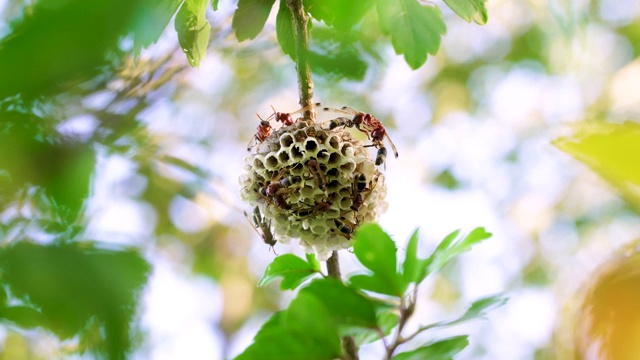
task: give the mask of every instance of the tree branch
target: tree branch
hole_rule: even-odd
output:
[[[333,251],[332,255],[326,262],[328,274],[330,277],[335,278],[339,280],[341,280],[341,273],[339,264],[338,253],[337,251]]]
[[[311,106],[313,103],[313,84],[308,57],[309,45],[309,34],[308,25],[309,19],[305,11],[301,0],[286,0],[287,5],[291,11],[293,16],[295,40],[296,42],[296,66],[298,81],[300,104],[303,107],[310,107],[310,109],[304,112],[304,120],[315,121],[315,113]]]

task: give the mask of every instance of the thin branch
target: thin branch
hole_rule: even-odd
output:
[[[308,16],[303,7],[302,0],[286,0],[287,5],[291,11],[293,16],[296,45],[296,56],[297,62],[296,66],[298,81],[300,103],[301,107],[310,107],[311,109],[304,112],[304,116],[305,120],[315,121],[315,113],[312,109],[313,99],[313,82],[311,77],[311,73],[308,56],[309,50],[309,31],[308,26],[309,20]]]
[[[417,286],[413,291],[411,295],[408,299],[402,299],[400,306],[400,317],[398,325],[398,329],[394,340],[392,344],[388,346],[385,346],[387,351],[386,350],[385,360],[391,359],[397,347],[404,343],[418,334],[414,334],[409,338],[402,338],[402,332],[407,322],[414,312],[417,299]]]

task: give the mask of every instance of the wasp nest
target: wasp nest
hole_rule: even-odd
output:
[[[320,260],[326,260],[332,251],[350,247],[352,235],[359,224],[376,220],[379,214],[386,211],[384,175],[379,172],[362,143],[354,139],[344,127],[329,129],[318,124],[300,120],[262,137],[257,134],[255,139],[258,143],[244,160],[244,173],[240,178],[242,199],[254,208],[254,220],[256,227],[260,228],[266,243],[275,244],[273,238],[286,244],[293,238],[298,238],[307,252],[315,252]],[[264,120],[260,126],[271,128]]]

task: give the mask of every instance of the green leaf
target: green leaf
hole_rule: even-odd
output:
[[[315,258],[316,257],[310,258],[311,262],[307,262],[300,258],[292,254],[285,254],[277,257],[274,260],[267,268],[262,278],[259,282],[257,286],[264,286],[281,277],[282,281],[280,288],[284,290],[289,289],[295,289],[308,278],[320,272],[319,264]]]
[[[425,63],[427,58],[427,53],[434,55],[439,49],[441,36],[446,30],[441,11],[435,6],[422,5],[416,0],[377,0],[377,6],[378,14],[383,31],[391,35],[392,44],[397,54],[404,54],[405,59],[412,69],[417,69]]]
[[[153,43],[156,43],[164,31],[170,21],[184,0],[160,0],[154,1],[150,0],[146,0],[141,2],[142,9],[136,18],[136,22],[134,26],[134,55],[137,57],[142,49],[147,47]]]
[[[489,311],[504,305],[508,300],[503,294],[498,294],[475,301],[463,315],[455,320],[449,321],[438,322],[421,327],[424,330],[439,327],[447,327],[478,318],[484,317],[487,313]]]
[[[237,40],[242,41],[255,38],[262,30],[276,0],[238,0],[238,7],[233,17],[232,26],[236,34]]]
[[[106,55],[117,53],[122,38],[132,31],[137,31],[138,16],[144,12],[145,5],[156,1],[104,0],[40,0],[28,5],[28,16],[24,16],[10,25],[10,33],[6,34],[4,29],[0,47],[0,99],[19,94],[21,99],[31,99],[41,96],[48,96],[65,92],[77,85],[104,71],[104,66],[109,64],[114,57]],[[22,6],[25,2],[15,2],[16,6]]]
[[[319,21],[323,21],[329,26],[333,27],[337,30],[343,32],[347,32],[356,24],[361,21],[366,13],[372,6],[375,0],[303,0],[304,6],[312,17]]]
[[[317,270],[319,272],[321,271],[321,267],[320,263],[316,258],[314,254],[310,254],[308,252],[305,256],[307,260],[307,262],[312,268]]]
[[[0,320],[6,320],[11,322],[23,328],[33,328],[39,326],[46,326],[46,323],[45,323],[41,313],[34,309],[30,307],[22,306],[14,306],[12,307],[0,308]]]
[[[458,237],[459,230],[455,231],[447,236],[439,245],[431,256],[430,258],[428,272],[431,273],[438,271],[454,258],[460,254],[469,250],[474,245],[491,237],[492,233],[486,232],[482,226],[474,229],[467,235],[463,237]]]
[[[377,322],[379,329],[383,332],[385,336],[389,335],[394,328],[398,325],[399,319],[399,315],[390,311],[382,312],[377,315]],[[359,329],[354,335],[354,341],[359,345],[371,343],[380,339],[380,333],[375,329]]]
[[[341,33],[332,28],[322,27],[314,27],[310,32],[310,45],[309,60],[312,71],[326,77],[334,77],[338,79],[362,80],[366,74],[368,65],[363,56],[371,56],[358,34],[354,32],[346,33]]]
[[[340,358],[341,354],[340,338],[334,318],[323,302],[310,293],[299,293],[287,309],[274,314],[260,329],[253,342],[236,360],[302,359],[325,360]]]
[[[406,248],[405,257],[404,261],[402,265],[402,272],[403,284],[402,289],[404,293],[412,282],[416,282],[419,277],[420,270],[419,265],[420,263],[417,257],[417,253],[419,234],[419,229],[416,229],[411,236],[407,244]]]
[[[418,348],[414,350],[397,354],[391,359],[395,360],[422,360],[426,359],[431,360],[451,360],[456,355],[467,347],[469,343],[468,340],[468,336],[464,335],[465,336],[457,336],[440,340]]]
[[[358,274],[360,275],[352,275],[348,280],[350,285],[358,289],[393,296],[399,296],[396,291],[385,282],[382,278],[372,275]]]
[[[185,0],[177,14],[175,20],[175,28],[178,34],[178,38],[181,48],[186,55],[191,66],[198,67],[200,62],[205,56],[208,45],[211,30],[211,26],[206,18],[206,13],[208,0]]]
[[[294,31],[294,27],[293,16],[290,9],[286,4],[286,0],[280,0],[279,9],[276,18],[276,34],[278,42],[283,50],[284,54],[288,55],[295,60],[296,56],[296,49]]]
[[[6,306],[8,298],[7,297],[7,293],[5,288],[0,283],[0,307],[2,307]]]
[[[349,326],[358,326],[372,328],[376,328],[376,319],[375,304],[370,300],[353,289],[346,286],[341,282],[331,278],[314,280],[306,287],[300,290],[300,293],[311,294],[324,304],[331,314],[337,324]]]
[[[487,12],[485,5],[486,0],[444,0],[445,3],[459,16],[468,22],[472,20],[478,24],[481,25],[485,25],[488,19]]]
[[[55,219],[64,230],[77,220],[83,209],[90,190],[90,180],[94,170],[96,157],[94,147],[89,143],[77,143],[65,141],[60,137],[42,129],[42,123],[54,121],[34,115],[12,112],[0,112],[0,171],[9,177],[0,177],[0,198],[5,197],[10,198],[27,184],[35,185],[44,189],[52,209],[56,210]]]
[[[217,11],[218,10],[218,6],[219,0],[212,0],[212,7],[214,11]]]
[[[566,137],[555,140],[553,144],[585,164],[616,187],[624,199],[636,207],[636,211],[640,212],[640,161],[631,161],[631,158],[640,154],[640,123],[627,121],[621,124],[601,122],[586,123],[576,126],[572,137]]]
[[[291,304],[285,314],[285,321],[290,331],[296,334],[295,338],[308,345],[312,343],[315,350],[307,349],[305,352],[323,356],[317,358],[333,358],[341,355],[341,344],[335,324],[336,314],[332,308],[328,307],[325,299],[321,298],[309,291],[305,291],[300,293],[296,299]]]
[[[395,244],[388,234],[386,234],[378,224],[365,224],[360,227],[355,234],[354,247],[354,252],[359,261],[368,269],[372,271],[370,286],[374,282],[378,283],[377,288],[384,288],[384,294],[399,296],[403,295],[401,280],[397,272],[396,251]],[[356,282],[366,281],[362,276],[358,276]]]
[[[130,325],[133,320],[139,293],[146,281],[150,265],[134,250],[114,250],[98,249],[91,243],[76,243],[57,245],[41,245],[25,242],[18,242],[0,249],[0,267],[3,282],[7,285],[13,298],[27,304],[35,305],[39,309],[43,319],[43,325],[63,339],[78,335],[82,338],[89,323],[97,322],[101,328],[97,337],[93,340],[95,347],[104,348],[111,358],[122,358],[131,347]]]

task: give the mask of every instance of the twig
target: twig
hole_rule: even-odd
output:
[[[398,329],[394,340],[392,344],[388,346],[385,346],[386,348],[385,360],[391,359],[397,347],[404,343],[418,334],[414,334],[409,338],[402,338],[402,332],[407,322],[412,315],[415,309],[415,305],[417,298],[417,286],[413,291],[409,299],[402,299],[400,306],[400,317],[398,325]]]
[[[287,5],[291,11],[293,16],[296,45],[296,66],[298,81],[300,104],[303,107],[311,106],[313,103],[313,84],[308,57],[309,43],[309,34],[308,25],[309,19],[305,11],[301,0],[286,0]],[[315,121],[315,113],[312,109],[304,112],[304,120]]]

